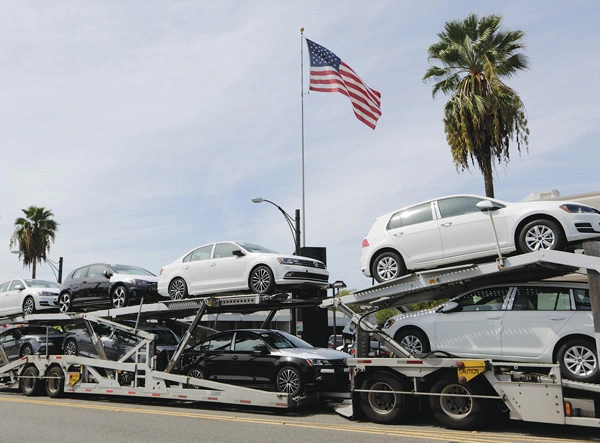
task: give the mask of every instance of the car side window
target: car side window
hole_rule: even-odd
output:
[[[89,267],[87,266],[76,270],[73,274],[73,279],[78,279],[85,278],[87,275]]]
[[[0,292],[6,292],[10,283],[10,281],[8,282],[2,283],[0,286]]]
[[[570,292],[568,288],[536,287],[519,287],[516,291],[513,303],[512,310],[525,310],[564,311],[571,310]]]
[[[442,218],[452,217],[462,215],[469,213],[481,212],[476,204],[483,200],[481,198],[467,197],[455,197],[451,198],[443,199],[436,201]]]
[[[243,333],[237,333],[235,340],[235,351],[251,351],[256,350],[258,346],[265,345],[264,342],[257,337],[251,334]]]
[[[240,247],[232,243],[217,243],[215,247],[213,258],[225,258],[234,257],[233,252],[235,250],[240,250]]]
[[[234,334],[224,334],[213,338],[205,344],[209,345],[205,348],[203,345],[201,349],[210,351],[215,352],[225,352],[231,350],[231,342]]]
[[[507,295],[509,291],[509,287],[499,287],[497,288],[487,288],[474,291],[458,299],[454,300],[456,302],[462,307],[462,311],[466,312],[471,311],[497,311],[502,309]]]
[[[209,245],[197,249],[193,251],[185,257],[183,261],[186,262],[202,260],[206,260],[210,258],[211,253],[213,245]]]
[[[591,304],[589,292],[588,290],[580,289],[573,289],[573,293],[576,309],[577,310],[587,311],[591,311]]]
[[[9,289],[7,290],[12,291],[16,290],[16,286],[21,285],[22,287],[24,286],[22,282],[19,280],[13,280],[10,285]]]
[[[431,203],[425,203],[400,211],[393,215],[388,223],[387,230],[409,226],[415,224],[433,220],[431,205]]]
[[[105,271],[109,271],[107,267],[103,265],[91,265],[89,268],[88,277],[92,278],[93,277],[101,277]]]

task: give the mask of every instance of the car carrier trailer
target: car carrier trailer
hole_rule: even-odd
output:
[[[430,412],[439,423],[446,427],[464,430],[481,427],[496,413],[508,413],[510,419],[534,422],[600,427],[600,384],[584,383],[562,379],[558,364],[543,364],[493,361],[485,359],[460,358],[441,352],[432,352],[425,355],[412,355],[366,318],[378,309],[423,301],[446,298],[477,287],[507,281],[530,281],[559,276],[579,271],[588,273],[595,331],[597,362],[600,339],[600,273],[599,242],[586,243],[586,252],[590,255],[553,251],[541,251],[500,259],[490,263],[459,266],[416,273],[335,299],[325,299],[321,307],[340,309],[357,325],[356,358],[347,360],[352,374],[351,399],[336,406],[337,412],[349,418],[366,418],[374,422],[387,424],[409,422],[415,411]],[[368,358],[369,335],[393,352],[393,358]],[[366,313],[356,313],[351,306],[371,307]]]
[[[289,294],[259,295],[240,294],[163,302],[81,313],[37,314],[2,319],[3,324],[43,325],[50,327],[84,322],[87,327],[99,357],[93,358],[74,355],[28,355],[10,363],[0,344],[0,388],[18,388],[27,396],[45,393],[54,398],[69,394],[86,394],[194,401],[287,409],[325,398],[348,398],[349,394],[334,392],[292,396],[286,393],[243,387],[172,373],[199,322],[205,313],[226,312],[247,312],[270,310],[265,322],[270,321],[276,310],[318,305],[318,301],[292,299]],[[156,335],[122,323],[123,320],[170,319],[189,317],[193,318],[177,349],[173,354],[165,369],[157,370],[157,357],[154,353]],[[94,328],[100,323],[136,336],[138,343],[117,361],[107,359]]]

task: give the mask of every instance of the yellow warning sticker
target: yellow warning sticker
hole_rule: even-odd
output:
[[[486,371],[486,366],[485,361],[481,360],[464,360],[457,364],[457,369],[459,380],[463,377],[467,381],[471,380],[476,376]]]

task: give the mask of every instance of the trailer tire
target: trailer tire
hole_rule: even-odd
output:
[[[409,405],[409,399],[406,394],[374,392],[360,392],[360,406],[365,415],[373,422],[383,424],[391,424],[396,423],[407,417],[411,409]],[[385,371],[377,371],[367,376],[360,389],[374,391],[408,391],[407,387],[400,377]]]
[[[45,386],[46,394],[52,398],[59,398],[63,396],[64,392],[64,386],[65,378],[63,370],[58,366],[54,366],[48,371]]]
[[[21,377],[19,383],[21,392],[26,396],[35,396],[41,394],[42,384],[39,378],[39,371],[35,366],[31,365],[25,368],[21,374]]]
[[[434,417],[439,423],[445,427],[458,430],[472,430],[480,427],[484,425],[489,417],[488,406],[489,402],[484,399],[470,397],[473,395],[480,395],[485,394],[485,389],[481,383],[475,379],[468,382],[459,383],[455,375],[444,375],[431,387],[431,394],[442,394],[430,396],[430,407]],[[445,396],[443,394],[464,395],[464,397]]]

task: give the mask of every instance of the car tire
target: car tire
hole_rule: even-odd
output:
[[[41,390],[43,387],[41,381],[39,377],[39,371],[35,366],[31,365],[26,367],[23,371],[20,376],[19,385],[21,392],[26,396],[33,396],[41,394]]]
[[[111,295],[111,304],[113,308],[120,308],[128,306],[129,302],[129,298],[127,289],[124,285],[120,284],[113,288]]]
[[[73,311],[72,310],[72,298],[70,293],[68,292],[64,292],[59,295],[59,309],[61,313],[65,313]]]
[[[20,348],[19,353],[19,357],[21,358],[28,355],[32,355],[33,354],[33,350],[31,345],[27,344],[25,344]]]
[[[425,333],[417,329],[405,329],[400,331],[394,336],[394,340],[413,355],[424,354],[429,353],[431,350],[430,341]]]
[[[170,282],[168,288],[168,293],[171,300],[180,300],[184,299],[188,297],[188,292],[187,285],[184,279],[177,277]]]
[[[206,378],[205,373],[203,369],[199,367],[194,367],[190,369],[189,369],[187,373],[187,376],[199,379],[204,379]],[[185,386],[192,389],[201,389],[201,387],[197,385],[189,384]]]
[[[412,408],[407,394],[397,393],[400,391],[404,392],[409,391],[409,387],[397,375],[387,372],[381,371],[377,371],[367,376],[360,389],[368,392],[360,392],[360,402],[361,408],[365,415],[373,422],[383,424],[394,424],[408,417]],[[391,391],[388,393],[381,391]]]
[[[73,355],[77,356],[78,354],[78,346],[76,340],[75,340],[71,338],[66,340],[63,346],[63,351],[64,355]]]
[[[24,299],[22,310],[24,315],[30,315],[35,313],[36,311],[35,304],[35,300],[30,296],[29,296]]]
[[[600,380],[598,357],[596,351],[596,347],[591,339],[583,339],[571,339],[567,341],[558,349],[557,356],[557,360],[563,377],[571,380],[585,382],[599,382]]]
[[[292,366],[285,366],[278,371],[276,378],[276,388],[278,392],[286,393],[293,397],[298,395],[302,393],[303,389],[302,378],[299,370]]]
[[[253,293],[260,294],[269,294],[273,293],[275,285],[273,273],[269,267],[264,265],[260,265],[262,266],[258,266],[251,271],[249,281],[249,286]]]
[[[544,219],[537,219],[526,224],[519,233],[518,240],[518,249],[520,253],[527,253],[542,250],[564,250],[566,242],[565,236],[560,226],[552,221]]]
[[[55,365],[48,371],[45,386],[46,393],[49,397],[54,398],[59,398],[63,396],[64,392],[64,386],[65,376],[63,371],[60,367]]]
[[[388,281],[398,278],[407,273],[405,265],[399,254],[395,252],[387,251],[376,256],[372,266],[371,274],[379,284]]]
[[[478,379],[473,379],[469,382],[459,383],[457,379],[456,375],[444,374],[438,381],[434,383],[430,391],[433,395],[429,397],[430,408],[436,420],[445,427],[458,430],[473,430],[485,425],[490,416],[489,407],[490,401],[476,396],[486,395],[486,391],[484,385]]]

